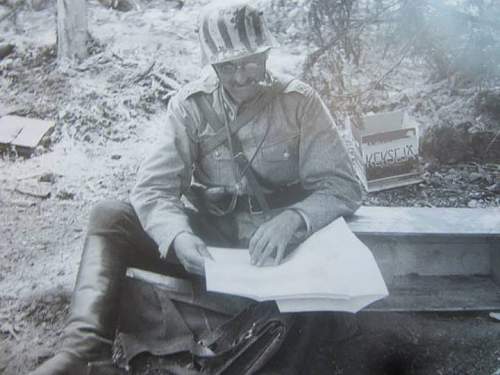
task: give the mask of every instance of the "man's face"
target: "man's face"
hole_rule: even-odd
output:
[[[262,53],[243,58],[213,65],[224,88],[235,101],[240,104],[253,98],[260,90],[259,82],[263,81],[265,77],[266,67],[267,53]]]

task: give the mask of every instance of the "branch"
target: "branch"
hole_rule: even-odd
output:
[[[140,74],[134,79],[133,84],[135,84],[139,82],[147,76],[148,76],[150,72],[151,72],[154,67],[156,63],[156,61],[154,61],[144,72]]]
[[[174,90],[178,90],[181,88],[181,84],[179,83],[175,80],[165,75],[161,75],[157,73],[154,73],[153,76],[162,84],[167,87],[169,87]]]
[[[22,4],[23,6],[23,2],[18,2],[15,7],[1,17],[0,18],[0,22],[1,22],[6,19],[10,17],[11,16],[15,15],[15,14],[20,8]]]
[[[411,39],[405,46],[402,50],[401,58],[388,70],[381,76],[375,81],[370,82],[369,87],[364,90],[359,94],[362,95],[372,89],[370,88],[376,86],[379,84],[399,66],[407,56],[409,51],[412,49],[410,48],[414,41],[414,39]]]

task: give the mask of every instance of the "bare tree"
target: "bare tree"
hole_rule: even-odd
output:
[[[87,42],[88,36],[87,13],[86,0],[57,0],[57,28],[58,62],[60,66],[67,66],[76,61],[84,59],[88,56]]]

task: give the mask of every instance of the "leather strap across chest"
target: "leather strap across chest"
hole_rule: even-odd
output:
[[[200,153],[203,155],[209,155],[214,149],[227,142],[227,135],[224,128],[224,124],[219,117],[213,108],[212,104],[208,100],[206,96],[198,95],[194,97],[194,98],[211,127],[215,130],[215,134],[200,144]],[[230,121],[228,125],[232,135],[235,136],[240,129],[247,124],[267,107],[278,94],[282,92],[282,88],[278,88],[269,91],[256,100],[251,107],[244,111],[232,121]]]
[[[240,140],[236,133],[266,108],[278,94],[282,92],[282,86],[268,91],[261,96],[246,110],[227,125],[229,129],[231,139],[229,141],[225,125],[221,120],[205,96],[196,96],[195,99],[198,105],[205,116],[207,121],[216,132],[212,137],[204,141],[200,146],[200,153],[205,156],[214,150],[214,149],[227,142],[232,141],[234,154],[233,156],[240,172],[246,175],[250,190],[257,200],[262,211],[267,212],[270,208],[263,191],[248,160],[243,152],[243,148]]]

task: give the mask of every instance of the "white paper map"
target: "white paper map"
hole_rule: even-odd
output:
[[[377,300],[389,294],[379,269],[370,250],[352,233],[343,218],[339,218],[310,237],[295,250],[291,257],[279,266],[257,267],[251,264],[248,249],[208,248],[214,259],[205,261],[205,271],[208,290],[218,292],[242,296],[261,301],[275,299],[281,312],[316,311],[341,311],[356,312]]]

